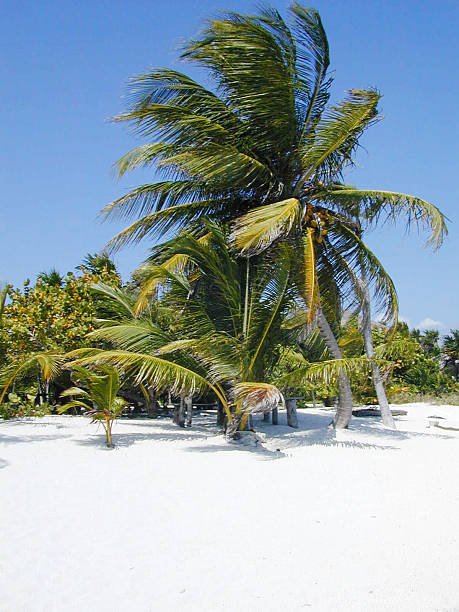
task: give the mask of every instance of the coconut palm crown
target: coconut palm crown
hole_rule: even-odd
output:
[[[115,119],[128,123],[149,142],[127,153],[117,164],[120,176],[138,167],[154,165],[163,180],[141,186],[107,206],[102,214],[138,219],[110,242],[112,249],[148,236],[157,237],[172,228],[188,227],[204,216],[222,221],[235,219],[252,208],[264,207],[246,220],[258,226],[238,239],[243,250],[260,249],[300,222],[311,230],[317,242],[323,239],[338,211],[347,212],[356,204],[367,221],[375,221],[383,215],[393,218],[401,214],[409,221],[431,228],[431,242],[440,244],[446,232],[444,218],[436,207],[418,198],[394,192],[356,189],[342,184],[344,168],[353,164],[359,138],[365,129],[381,118],[377,108],[380,95],[376,90],[352,89],[341,103],[327,107],[332,79],[329,74],[329,50],[327,38],[318,12],[295,3],[290,7],[288,25],[274,8],[263,8],[255,17],[231,13],[209,22],[199,38],[185,44],[181,58],[207,70],[214,90],[206,88],[182,73],[171,70],[154,70],[132,79],[129,88],[129,109]]]

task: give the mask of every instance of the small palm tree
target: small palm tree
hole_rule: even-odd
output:
[[[106,443],[108,447],[113,447],[111,434],[114,421],[120,416],[127,403],[124,399],[117,396],[120,385],[118,369],[105,365],[99,365],[96,372],[80,366],[73,367],[73,377],[86,388],[72,387],[66,390],[61,394],[60,398],[72,398],[72,400],[59,408],[59,413],[63,413],[73,407],[83,408],[84,412],[93,418],[93,422],[102,422],[106,435]]]
[[[38,280],[42,282],[42,283],[51,287],[61,287],[64,281],[64,277],[54,268],[47,272],[41,272],[38,276]]]
[[[168,258],[180,257],[187,262],[186,273],[172,272],[161,266],[149,267],[149,282],[162,286],[159,306],[150,302],[152,309],[166,309],[177,314],[168,332],[162,329],[157,320],[151,320],[147,309],[137,318],[129,317],[129,304],[123,299],[126,316],[120,320],[105,321],[103,327],[92,333],[91,337],[111,342],[117,349],[108,351],[79,351],[78,365],[107,363],[123,369],[138,384],[146,384],[160,391],[170,387],[175,395],[190,394],[208,389],[214,392],[225,410],[228,421],[228,433],[234,433],[245,421],[250,413],[270,411],[281,399],[281,393],[270,381],[270,374],[278,359],[279,346],[284,339],[282,324],[292,305],[292,295],[288,284],[293,264],[287,254],[277,266],[265,262],[249,268],[229,251],[224,230],[214,224],[208,224],[208,238],[205,244],[191,234],[184,233],[168,247]],[[99,290],[108,290],[99,285]],[[115,294],[112,287],[108,292]]]

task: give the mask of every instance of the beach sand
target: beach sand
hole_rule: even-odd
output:
[[[244,443],[227,443],[207,416],[197,417],[192,429],[179,429],[168,420],[120,420],[113,426],[115,449],[105,449],[103,430],[85,417],[51,416],[0,422],[0,478],[2,497],[0,508],[0,611],[5,612],[193,611],[284,612],[300,610],[351,612],[459,610],[459,431],[427,427],[428,415],[445,416],[444,424],[459,427],[459,407],[409,404],[395,407],[408,410],[408,416],[396,417],[398,431],[387,431],[376,418],[353,418],[349,430],[335,431],[327,426],[334,412],[324,409],[299,411],[299,430],[287,428],[283,411],[276,427],[255,418],[256,435],[246,434]]]

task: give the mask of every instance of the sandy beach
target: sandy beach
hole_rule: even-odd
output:
[[[375,418],[354,418],[348,431],[335,431],[326,427],[333,413],[324,409],[300,411],[298,431],[287,427],[283,411],[277,427],[255,419],[256,435],[248,434],[246,444],[226,442],[206,415],[197,418],[192,429],[179,429],[168,420],[119,420],[114,427],[115,450],[103,448],[103,431],[84,417],[54,416],[0,422],[1,537],[0,606],[2,612],[123,611],[340,611],[459,611],[459,431],[428,427],[428,415],[444,416],[444,425],[459,426],[459,406],[402,405],[409,415],[396,418],[398,431],[386,431]]]

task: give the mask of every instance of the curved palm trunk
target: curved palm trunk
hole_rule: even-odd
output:
[[[348,375],[343,371],[339,376],[338,380],[339,392],[339,403],[333,423],[335,428],[347,428],[352,416],[352,393]],[[321,335],[331,355],[335,359],[342,359],[342,353],[328,322],[325,317],[320,307],[317,314],[317,325]]]
[[[366,354],[369,359],[374,359],[375,355],[372,335],[371,322],[371,311],[370,296],[367,278],[363,266],[361,270],[362,290],[363,295],[362,306],[362,332]],[[396,427],[388,402],[380,370],[377,364],[373,360],[372,365],[372,378],[377,398],[381,413],[382,421],[385,426],[395,429]]]

